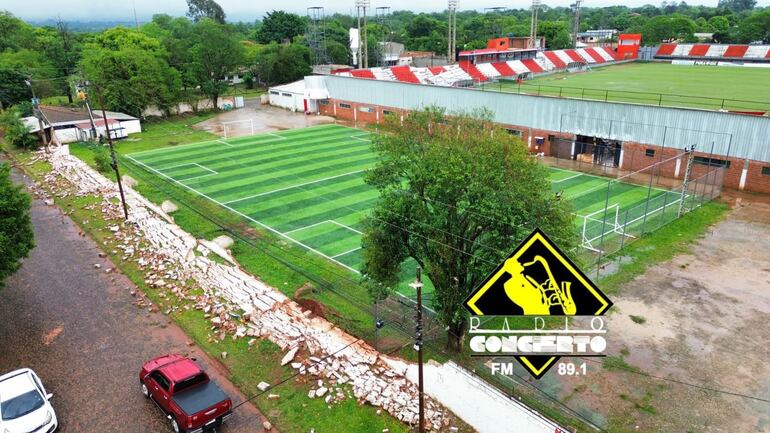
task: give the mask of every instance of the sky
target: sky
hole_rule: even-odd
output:
[[[164,13],[175,15],[183,15],[186,10],[186,0],[131,0],[109,1],[79,0],[0,0],[0,10],[6,9],[18,17],[33,20],[41,20],[55,17],[59,15],[66,20],[95,21],[105,20],[116,21],[133,21],[133,3],[135,5],[139,21],[148,21],[153,14]],[[261,17],[266,12],[275,8],[305,15],[307,6],[324,6],[327,13],[340,12],[350,13],[355,0],[283,0],[279,2],[269,1],[218,0],[228,17],[228,21],[251,21]],[[371,0],[372,7],[389,6],[394,10],[412,10],[416,12],[444,10],[447,0]],[[488,7],[497,7],[526,8],[531,2],[527,0],[504,1],[500,0],[460,0],[460,10],[474,9],[481,10]],[[648,3],[659,4],[657,0],[584,0],[584,6],[600,6],[619,5],[638,6]],[[543,3],[553,7],[558,6],[568,6],[574,0],[544,0]],[[700,4],[715,6],[718,0],[690,0],[688,4]],[[759,0],[759,5],[770,5],[770,0]]]

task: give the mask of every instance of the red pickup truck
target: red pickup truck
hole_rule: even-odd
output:
[[[156,403],[170,421],[173,429],[176,433],[199,433],[213,429],[221,425],[232,413],[232,401],[208,376],[199,366],[195,360],[178,355],[165,355],[149,361],[143,365],[139,376],[142,394]]]

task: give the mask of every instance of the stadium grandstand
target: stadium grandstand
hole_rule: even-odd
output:
[[[654,57],[661,60],[683,60],[696,61],[737,62],[747,65],[765,65],[770,66],[770,45],[736,45],[714,44],[680,44],[670,43],[668,44],[662,44],[658,49]]]
[[[503,50],[489,49],[466,51],[460,52],[458,64],[432,67],[423,67],[400,66],[340,71],[336,72],[337,75],[359,78],[453,87],[467,87],[479,82],[503,78],[516,79],[546,73],[558,72],[577,67],[608,65],[616,63],[620,60],[613,49],[602,47],[589,47],[583,48],[547,51],[508,49]]]

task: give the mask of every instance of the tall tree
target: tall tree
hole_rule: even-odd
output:
[[[738,39],[744,43],[750,43],[760,41],[763,43],[770,43],[770,10],[760,12],[756,12],[744,20],[738,27]]]
[[[288,40],[290,42],[297,36],[305,33],[306,27],[306,23],[304,19],[298,15],[282,11],[276,11],[268,12],[256,32],[256,39],[258,43],[267,44],[273,42],[281,43]]]
[[[577,244],[569,202],[561,201],[551,190],[547,168],[530,155],[524,143],[493,123],[490,113],[448,115],[441,109],[435,107],[412,113],[402,122],[393,116],[387,118],[372,143],[378,158],[374,168],[367,173],[366,182],[379,190],[381,197],[364,223],[362,242],[364,259],[362,273],[373,297],[382,299],[398,285],[401,266],[408,258],[414,259],[425,271],[435,288],[434,308],[439,318],[448,328],[449,349],[460,350],[468,318],[462,306],[463,301],[491,270],[505,258],[537,225],[568,251]]]
[[[225,23],[226,16],[220,5],[213,0],[187,0],[188,8],[187,16],[191,18],[193,21],[197,22],[204,18],[210,19],[221,24]]]
[[[30,89],[25,82],[28,77],[16,70],[7,68],[0,67],[0,107],[7,108],[26,100],[30,99],[32,95]]]
[[[744,11],[751,10],[756,6],[757,2],[756,0],[720,0],[718,3],[718,7],[725,8],[734,12],[740,12]]]
[[[34,235],[30,215],[30,197],[22,191],[21,187],[13,184],[10,178],[10,168],[8,164],[0,163],[0,288],[4,287],[5,280],[19,268],[21,259],[27,256],[29,252],[34,246]]]
[[[106,31],[96,38],[96,43],[87,44],[83,51],[81,66],[86,77],[101,89],[105,104],[107,109],[125,112],[138,117],[142,116],[146,108],[155,105],[166,114],[170,114],[171,107],[177,103],[181,85],[179,72],[170,67],[166,60],[166,53],[159,41],[135,30],[119,28]]]
[[[244,48],[230,33],[228,28],[210,19],[203,19],[195,25],[196,42],[190,50],[191,56],[190,74],[200,87],[201,91],[211,99],[214,108],[216,109],[219,96],[229,86],[223,79],[232,73],[237,67],[243,63]]]

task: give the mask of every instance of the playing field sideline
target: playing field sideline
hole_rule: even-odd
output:
[[[689,107],[711,109],[722,109],[722,99],[733,100],[725,102],[725,109],[753,111],[770,111],[770,86],[765,85],[770,81],[770,68],[763,68],[673,65],[668,63],[647,63],[636,62],[595,68],[588,72],[555,74],[527,81],[521,88],[522,92],[558,96],[602,100],[606,97],[611,101],[657,105]],[[484,87],[490,90],[518,91],[519,87],[512,83],[490,83]],[[651,94],[634,94],[630,92],[646,92]]]
[[[324,257],[355,273],[359,271],[362,261],[360,241],[362,220],[378,199],[378,191],[364,182],[364,172],[374,164],[375,156],[371,150],[368,132],[336,125],[324,125],[315,127],[172,147],[127,155],[130,161],[247,219],[256,225]],[[550,170],[553,189],[573,201],[577,212],[576,231],[583,227],[582,215],[599,213],[597,218],[601,219],[607,196],[607,178],[554,168]],[[610,199],[619,214],[648,198],[647,188],[628,184],[615,187]],[[653,195],[668,195],[663,191],[655,190]]]

